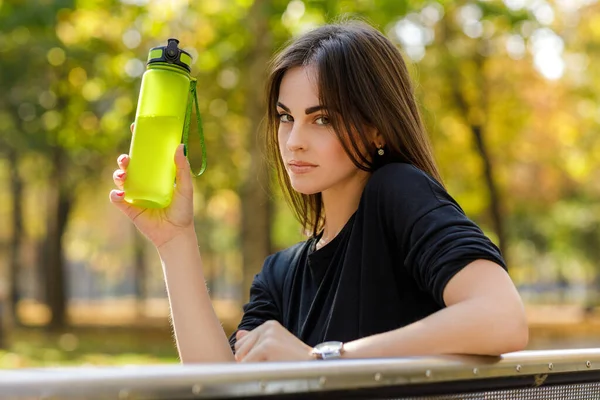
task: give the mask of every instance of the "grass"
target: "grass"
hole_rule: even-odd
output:
[[[76,328],[60,333],[49,333],[39,329],[17,329],[6,336],[7,348],[0,351],[0,368],[5,369],[62,366],[132,365],[168,363],[179,363],[173,337],[168,329],[146,328],[95,328]]]
[[[167,316],[160,316],[145,324],[135,324],[129,316],[114,319],[115,312],[110,313],[97,309],[85,311],[86,321],[59,333],[51,333],[39,327],[10,330],[0,340],[4,346],[0,351],[0,369],[29,368],[63,366],[105,366],[179,363],[178,356]],[[530,342],[528,348],[533,349],[600,347],[600,310],[586,314],[580,307],[570,306],[536,306],[527,308],[530,326]],[[236,318],[223,319],[227,334],[235,328]],[[94,320],[103,325],[91,325]],[[106,315],[112,315],[114,320],[107,319]]]
[[[60,333],[51,333],[41,327],[49,321],[50,313],[46,306],[35,301],[23,300],[19,303],[18,310],[21,321],[31,327],[8,330],[5,337],[0,337],[0,368],[25,368],[63,366],[115,365],[179,363],[175,344],[169,323],[169,308],[166,299],[148,300],[143,305],[141,316],[138,302],[133,299],[104,299],[96,302],[70,302],[68,312],[72,327]],[[240,306],[229,301],[212,301],[218,311],[227,334],[233,330],[239,321]]]

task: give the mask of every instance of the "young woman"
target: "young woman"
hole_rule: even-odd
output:
[[[181,145],[174,156],[177,167],[176,189],[171,205],[164,210],[138,209],[124,202],[122,189],[129,156],[121,155],[113,179],[120,190],[111,191],[110,200],[129,217],[156,247],[162,261],[178,349],[182,362],[267,361],[387,357],[457,353],[494,355],[524,349],[528,340],[528,329],[522,303],[498,249],[466,215],[442,185],[418,110],[406,66],[394,45],[374,28],[356,21],[320,27],[296,39],[275,58],[268,82],[268,146],[284,190],[300,222],[310,234],[307,240],[268,257],[261,272],[255,277],[239,329],[228,341],[212,306],[204,283],[203,268],[193,222],[192,183],[188,164]]]

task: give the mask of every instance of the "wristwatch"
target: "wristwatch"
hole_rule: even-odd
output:
[[[344,352],[343,343],[338,341],[329,341],[318,344],[314,347],[311,353],[315,357],[320,360],[337,359],[341,357]]]

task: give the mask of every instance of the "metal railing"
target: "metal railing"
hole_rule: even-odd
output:
[[[236,398],[253,399],[308,399],[313,398],[418,399],[600,399],[600,349],[581,349],[576,350],[528,351],[507,354],[499,357],[455,356],[390,359],[346,360],[278,363],[182,365],[52,368],[5,370],[0,372],[0,399],[65,398],[106,399],[232,399]]]

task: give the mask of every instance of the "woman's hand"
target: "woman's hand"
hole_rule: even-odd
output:
[[[301,341],[288,331],[280,324],[276,321],[268,321],[252,331],[241,330],[237,332],[235,348],[236,352],[235,357],[236,361],[241,362],[280,361],[306,361],[316,359],[311,354],[312,348]]]
[[[171,204],[163,209],[154,209],[137,207],[125,202],[124,197],[123,185],[127,177],[127,167],[129,163],[129,156],[125,154],[121,155],[117,161],[119,168],[113,174],[113,180],[118,189],[110,191],[110,201],[125,214],[148,239],[158,248],[181,234],[187,234],[194,231],[193,220],[193,189],[189,163],[183,152],[183,144],[177,148],[175,155],[176,173],[176,184]],[[130,128],[133,132],[133,123]]]

